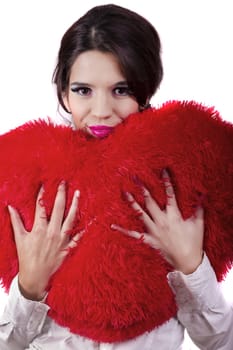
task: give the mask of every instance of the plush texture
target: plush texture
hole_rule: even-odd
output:
[[[33,221],[36,197],[42,183],[45,188],[44,201],[49,219],[58,184],[64,179],[67,184],[67,209],[70,205],[74,190],[79,189],[81,193],[78,218],[74,228],[69,234],[74,235],[79,229],[85,229],[85,233],[76,248],[71,251],[66,261],[51,279],[47,301],[51,308],[49,314],[58,324],[69,327],[71,331],[101,342],[114,342],[129,339],[161,325],[175,315],[177,310],[174,297],[166,279],[167,273],[173,269],[157,251],[144,244],[141,240],[136,240],[116,231],[111,230],[110,225],[115,223],[124,227],[144,232],[143,224],[124,197],[124,191],[132,192],[138,201],[144,206],[140,182],[144,183],[162,208],[166,207],[166,197],[161,174],[162,168],[167,168],[171,175],[180,209],[185,219],[195,212],[197,206],[201,204],[205,211],[205,229],[204,248],[214,268],[218,280],[221,281],[233,262],[233,125],[223,121],[215,110],[192,102],[172,102],[165,103],[160,109],[151,109],[131,116],[122,124],[116,127],[113,133],[103,140],[93,139],[79,131],[75,131],[65,126],[54,126],[51,122],[39,121],[28,123],[0,137],[0,275],[4,287],[8,291],[11,281],[18,271],[17,255],[7,208],[8,203],[18,209],[27,229],[31,229]]]

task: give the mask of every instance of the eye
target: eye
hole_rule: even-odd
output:
[[[132,91],[130,90],[128,86],[121,86],[123,87],[118,87],[114,88],[113,92],[114,92],[115,95],[120,96],[128,96],[133,95]]]
[[[91,89],[89,87],[85,87],[71,86],[71,91],[81,96],[89,96],[91,93]]]

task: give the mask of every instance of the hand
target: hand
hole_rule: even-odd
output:
[[[151,196],[148,190],[144,186],[143,189],[146,209],[149,213],[145,212],[130,193],[127,194],[127,199],[131,202],[132,208],[141,214],[140,218],[141,218],[147,230],[147,232],[143,234],[138,232],[125,229],[113,223],[112,228],[137,239],[143,238],[143,242],[156,249],[159,249],[167,261],[177,270],[181,271],[186,274],[189,274],[195,271],[202,261],[203,253],[204,221],[203,209],[199,206],[194,215],[186,220],[183,219],[177,204],[175,195],[168,173],[164,170],[163,177],[167,195],[167,205],[165,210],[161,210],[157,203]]]
[[[67,217],[64,220],[64,216],[66,197],[65,185],[63,181],[58,188],[51,216],[50,221],[48,222],[42,200],[43,194],[43,187],[39,192],[36,203],[35,217],[33,227],[31,232],[27,232],[17,211],[9,205],[9,212],[14,233],[19,263],[19,287],[23,295],[27,298],[33,300],[42,300],[46,293],[46,288],[50,278],[57,270],[61,265],[71,248],[75,247],[82,233],[79,233],[71,239],[67,233],[72,227],[77,210],[78,204],[79,191],[75,192]]]

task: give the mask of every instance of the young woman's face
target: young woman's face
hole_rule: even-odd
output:
[[[107,136],[115,126],[122,122],[129,114],[137,112],[139,108],[138,104],[131,92],[121,71],[119,65],[115,56],[110,53],[105,53],[95,50],[91,50],[80,54],[75,61],[71,69],[69,84],[66,94],[64,96],[64,102],[67,109],[71,112],[76,129],[82,129],[94,137],[101,138]]]

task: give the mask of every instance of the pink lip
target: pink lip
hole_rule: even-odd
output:
[[[114,127],[111,127],[103,125],[97,125],[95,126],[89,126],[89,128],[92,134],[93,135],[98,138],[103,138],[107,136],[112,132],[113,128]]]

